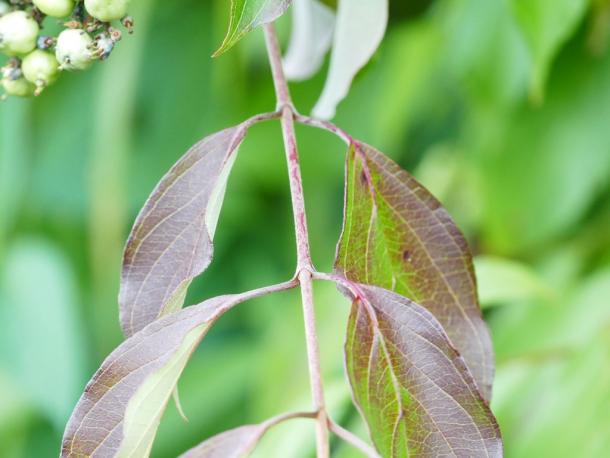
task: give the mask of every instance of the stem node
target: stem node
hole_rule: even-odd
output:
[[[329,443],[328,418],[325,405],[320,363],[319,347],[315,319],[313,296],[312,279],[314,271],[311,258],[301,173],[294,124],[296,115],[282,67],[280,47],[272,24],[266,24],[265,29],[265,36],[277,99],[278,110],[281,110],[281,122],[288,170],[295,227],[297,251],[297,270],[296,276],[300,284],[304,319],[310,381],[314,406],[317,415],[316,430],[318,458],[329,458]]]

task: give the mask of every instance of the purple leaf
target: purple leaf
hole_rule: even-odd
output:
[[[313,418],[316,414],[296,413],[294,414],[287,414],[275,417],[260,424],[248,425],[242,426],[216,435],[205,441],[181,455],[180,458],[239,458],[248,456],[254,449],[265,433],[272,427],[281,422],[298,417]]]
[[[119,297],[121,325],[126,336],[130,336],[164,314],[181,309],[190,281],[205,270],[211,261],[213,250],[212,241],[228,177],[236,155],[236,151],[244,136],[249,123],[244,123],[205,138],[192,147],[171,169],[162,179],[145,204],[134,225],[125,248]]]
[[[368,424],[373,441],[383,457],[432,457],[441,456],[502,457],[502,442],[498,425],[459,353],[454,349],[441,325],[429,311],[415,303],[393,292],[372,286],[357,285],[355,289],[360,297],[354,301],[349,321],[346,345],[346,365],[355,400]]]
[[[240,294],[218,297],[156,320],[121,344],[105,361],[88,384],[71,417],[64,434],[61,457],[106,456],[128,456],[147,457],[164,409],[191,354],[214,322],[228,310],[240,302],[272,292],[288,289],[294,286],[296,282],[292,281]]]
[[[490,399],[494,368],[492,347],[488,329],[482,318],[478,302],[472,257],[465,238],[443,206],[416,180],[387,157],[368,145],[357,143],[349,149],[347,165],[344,229],[338,247],[335,266],[337,271],[352,281],[379,286],[406,296],[429,310],[443,326],[454,345],[464,358],[486,400]]]

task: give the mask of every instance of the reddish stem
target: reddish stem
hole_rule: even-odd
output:
[[[294,126],[295,113],[292,104],[288,87],[282,67],[280,47],[272,24],[266,24],[265,29],[265,38],[277,97],[278,109],[282,113],[281,122],[289,175],[291,195],[295,226],[297,250],[297,268],[296,277],[300,283],[301,289],[310,380],[313,400],[317,415],[317,458],[329,458],[329,449],[328,426],[323,387],[320,364],[319,347],[315,321],[312,284],[312,276],[313,268],[311,259],[303,190],[300,166]]]
[[[358,449],[363,453],[369,458],[380,458],[378,453],[369,445],[357,436],[342,427],[338,424],[329,419],[329,427],[332,432],[340,438],[346,442]]]

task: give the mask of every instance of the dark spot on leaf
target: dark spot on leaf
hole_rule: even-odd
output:
[[[368,178],[366,172],[363,170],[360,175],[361,182],[366,185],[368,184]]]
[[[407,249],[403,251],[402,257],[404,262],[409,262],[411,258],[412,254],[410,250]]]

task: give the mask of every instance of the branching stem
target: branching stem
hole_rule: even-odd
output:
[[[302,181],[294,124],[295,113],[282,67],[280,46],[273,25],[269,24],[265,26],[265,38],[277,97],[278,109],[282,113],[281,122],[289,176],[292,204],[294,217],[297,249],[297,268],[296,277],[300,283],[304,318],[309,371],[313,402],[317,413],[317,458],[329,458],[328,422],[326,410],[320,364],[319,347],[316,327],[313,297],[312,278],[313,267],[311,259]]]
[[[366,455],[369,458],[379,458],[378,453],[369,445],[357,436],[340,426],[340,425],[329,419],[329,428],[335,435],[356,448]]]

